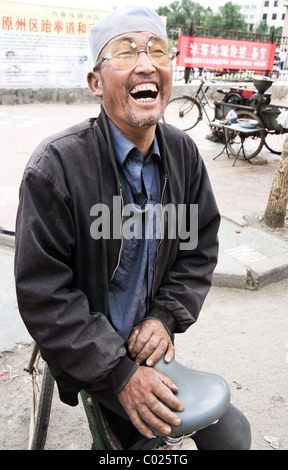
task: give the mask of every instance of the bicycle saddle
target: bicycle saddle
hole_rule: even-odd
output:
[[[230,390],[225,380],[216,374],[194,370],[187,367],[174,360],[169,363],[165,363],[163,356],[153,367],[171,378],[178,388],[176,395],[183,404],[185,408],[183,412],[177,412],[181,420],[180,426],[171,426],[172,430],[169,437],[177,437],[185,435],[190,435],[214,423],[224,414],[228,407],[230,402]],[[155,435],[160,437],[159,431],[153,429]]]

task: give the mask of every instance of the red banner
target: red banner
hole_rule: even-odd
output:
[[[179,36],[178,41],[178,48],[182,52],[177,58],[177,65],[187,67],[195,67],[199,68],[210,67],[216,69],[272,70],[274,61],[276,44],[257,42],[200,37]]]

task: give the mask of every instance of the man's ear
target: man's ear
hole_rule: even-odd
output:
[[[98,72],[89,72],[87,76],[87,80],[89,87],[94,95],[98,97],[102,97],[103,96],[103,92],[102,87],[100,75]]]

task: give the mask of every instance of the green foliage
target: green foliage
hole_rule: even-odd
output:
[[[247,28],[243,15],[240,12],[241,8],[240,5],[233,4],[230,0],[229,2],[225,3],[224,6],[219,7],[220,16],[222,22],[220,28],[227,30],[236,30],[245,31]]]
[[[284,28],[280,27],[275,28],[273,25],[270,29],[270,32],[274,31],[275,35],[276,36],[280,36],[282,35],[282,31],[283,29]]]
[[[256,33],[258,33],[267,34],[269,31],[269,27],[266,20],[262,20],[259,24],[257,28],[256,29]]]
[[[217,28],[227,30],[235,30],[246,31],[247,27],[243,16],[240,12],[240,6],[234,4],[230,1],[223,6],[219,7],[218,11],[215,14],[210,7],[205,8],[199,3],[188,0],[183,0],[181,1],[174,1],[169,6],[161,7],[157,9],[158,14],[162,15],[167,17],[167,24],[181,26],[189,26],[193,22],[194,27]]]
[[[273,32],[274,31],[275,36],[281,36],[282,34],[282,27],[278,27],[276,28],[273,26],[269,27],[266,20],[262,20],[256,29],[256,33],[268,34]]]

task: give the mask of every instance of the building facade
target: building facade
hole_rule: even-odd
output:
[[[286,10],[287,10],[286,3],[288,6],[288,1],[284,2],[283,0],[234,0],[241,8],[241,12],[248,26],[248,31],[254,31],[261,22],[262,21],[266,21],[268,26],[271,28],[273,26],[276,28],[284,26]]]

